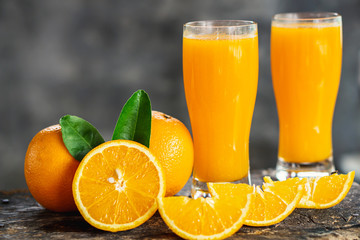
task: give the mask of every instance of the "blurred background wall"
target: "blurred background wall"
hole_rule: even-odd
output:
[[[110,140],[118,116],[125,101],[136,89],[144,89],[149,93],[153,108],[178,118],[190,129],[182,79],[182,24],[191,20],[222,19],[244,19],[257,21],[259,25],[259,42],[260,66],[258,92],[252,126],[250,145],[251,169],[275,167],[277,158],[278,120],[271,80],[270,63],[270,30],[271,18],[275,13],[294,11],[332,11],[340,13],[343,17],[343,59],[342,76],[334,118],[333,131],[334,156],[337,167],[343,171],[352,168],[360,167],[360,158],[356,160],[355,154],[360,151],[359,87],[360,49],[360,0],[318,0],[289,1],[271,0],[170,0],[112,1],[80,0],[0,0],[0,190],[26,187],[23,172],[23,164],[27,146],[33,136],[40,130],[50,125],[58,123],[59,118],[66,114],[73,114],[84,118],[97,127],[106,140]]]

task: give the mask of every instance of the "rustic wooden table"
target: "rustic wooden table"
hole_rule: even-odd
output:
[[[115,233],[105,232],[94,228],[85,222],[79,213],[55,213],[47,210],[38,205],[27,190],[18,190],[14,191],[0,191],[0,239],[179,239],[176,235],[171,232],[162,220],[158,212],[148,221],[141,226],[132,230]],[[269,227],[261,227],[257,228],[244,226],[234,235],[229,239],[347,239],[360,239],[360,184],[354,183],[346,198],[339,204],[333,208],[321,210],[309,209],[296,209],[290,216],[280,223]],[[269,171],[254,171],[252,175],[253,182],[259,185],[262,181],[260,176],[271,174]],[[183,195],[189,195],[189,181],[186,187],[179,193]]]

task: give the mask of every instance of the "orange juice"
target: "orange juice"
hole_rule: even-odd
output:
[[[340,79],[342,55],[342,42],[341,25],[337,23],[315,23],[297,23],[284,25],[278,23],[272,25],[271,34],[271,57],[272,77],[278,112],[280,132],[279,139],[279,158],[287,162],[298,163],[310,163],[322,161],[332,157],[332,120]]]
[[[183,65],[185,92],[191,123],[194,142],[194,149],[195,157],[193,177],[199,181],[210,182],[235,181],[247,177],[249,169],[249,136],[257,89],[258,71],[258,39],[256,34],[241,36],[232,36],[206,35],[199,38],[183,37]]]

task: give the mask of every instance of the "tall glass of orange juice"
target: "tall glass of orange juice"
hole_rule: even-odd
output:
[[[191,22],[184,25],[183,40],[183,69],[185,92],[194,141],[194,152],[195,156],[193,173],[192,196],[195,197],[208,195],[206,182],[250,182],[249,165],[249,136],[257,89],[258,75],[258,41],[257,24],[251,21],[232,20],[234,21],[203,21]]]
[[[332,122],[335,104],[340,80],[342,56],[342,23],[341,16],[336,13],[286,13],[275,15],[272,21],[271,36],[271,65],[273,86],[278,110],[280,132],[279,137],[278,162],[276,172],[277,179],[281,180],[291,177],[310,177],[327,175],[334,171],[332,141]]]

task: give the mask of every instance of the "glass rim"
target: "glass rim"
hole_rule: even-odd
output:
[[[279,13],[274,15],[272,19],[273,21],[290,22],[312,22],[331,21],[335,21],[339,19],[341,19],[341,15],[335,12],[289,12],[287,13]]]
[[[191,21],[184,24],[183,26],[187,28],[221,28],[240,27],[245,27],[256,26],[257,24],[256,22],[249,20],[202,20],[198,21]]]

